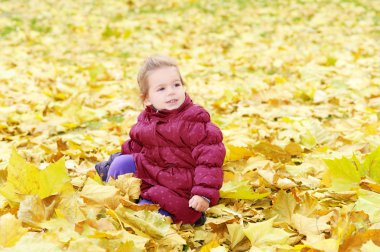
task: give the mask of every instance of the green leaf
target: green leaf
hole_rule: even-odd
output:
[[[342,159],[324,160],[324,161],[328,167],[327,175],[331,182],[331,185],[329,189],[339,192],[340,191],[348,191],[356,189],[360,181],[360,176],[358,171],[352,161],[344,157],[340,158]]]
[[[380,145],[379,147],[368,155],[367,155],[363,164],[362,165],[363,169],[366,171],[367,171],[369,177],[373,179],[375,182],[380,184]]]
[[[356,156],[357,155],[353,154],[352,159],[352,160],[358,171],[360,176],[363,177],[368,176],[368,168],[367,170],[364,166]]]
[[[371,222],[379,222],[380,220],[380,207],[379,209],[380,203],[380,194],[373,192],[365,190],[360,190],[358,199],[355,204],[355,210],[359,211],[363,211],[369,215],[369,218]]]
[[[306,148],[311,149],[316,146],[317,142],[315,136],[309,131],[311,130],[306,130],[304,134],[301,137],[301,142]]]
[[[247,181],[232,181],[225,183],[222,187],[220,191],[221,198],[243,199],[250,199],[248,200],[256,199],[260,199],[265,197],[269,195],[270,193],[271,192],[259,194],[261,193],[255,193],[250,186],[249,186]]]

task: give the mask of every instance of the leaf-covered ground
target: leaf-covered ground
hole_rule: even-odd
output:
[[[380,247],[380,124],[380,7],[378,0],[289,1],[177,1],[126,1],[106,0],[80,1],[0,0],[0,247],[5,251],[139,251],[143,250],[236,251],[378,251]],[[225,177],[220,204],[206,211],[208,219],[205,226],[173,225],[156,213],[156,206],[140,207],[132,202],[138,196],[139,180],[126,176],[105,186],[94,172],[94,164],[119,149],[142,108],[135,79],[141,60],[153,53],[164,53],[178,59],[188,90],[194,101],[208,109],[213,119],[223,130],[225,144],[228,150],[224,167]]]

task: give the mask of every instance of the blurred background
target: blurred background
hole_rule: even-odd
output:
[[[341,147],[351,143],[374,146],[379,144],[378,122],[380,103],[380,43],[380,22],[378,1],[363,0],[305,1],[298,0],[280,1],[196,1],[117,1],[113,0],[75,1],[11,1],[1,0],[0,5],[0,155],[1,167],[5,167],[12,146],[22,151],[28,159],[37,163],[55,161],[62,153],[88,168],[96,161],[117,150],[143,107],[138,98],[136,76],[140,65],[147,56],[158,53],[168,55],[178,60],[189,93],[195,102],[209,109],[214,121],[224,129],[229,161],[253,156],[252,147],[263,139],[282,147],[293,141],[308,149],[323,145],[333,152],[344,153]]]

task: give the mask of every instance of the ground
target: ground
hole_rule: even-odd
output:
[[[213,251],[351,251],[376,251],[380,245],[380,211],[376,208],[380,202],[380,142],[379,125],[380,112],[380,7],[376,0],[289,1],[118,1],[114,0],[74,1],[1,0],[0,8],[0,246],[13,251],[28,249],[87,251],[164,250]],[[94,171],[94,165],[119,149],[142,108],[135,77],[144,57],[157,53],[166,54],[178,60],[187,90],[195,102],[205,107],[222,130],[227,153],[221,203],[207,211],[208,220],[205,226],[172,225],[155,213],[155,206],[142,210],[132,202],[138,195],[139,181],[128,176],[104,185]]]

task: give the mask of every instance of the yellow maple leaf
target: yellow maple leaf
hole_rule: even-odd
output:
[[[359,232],[343,241],[339,248],[339,251],[354,251],[369,241],[373,241],[375,244],[380,245],[380,230],[378,229],[375,229],[371,230],[367,230],[363,232]]]
[[[54,211],[54,208],[56,204],[56,200],[52,199],[54,200],[51,202],[43,202],[38,196],[34,195],[27,195],[24,200],[20,203],[19,209],[17,215],[18,219],[32,226],[38,226],[39,223],[45,220],[49,219]]]
[[[277,221],[284,221],[288,223],[290,223],[295,210],[297,205],[296,199],[295,199],[293,194],[280,190],[276,195],[273,201],[273,206],[271,210],[273,216],[277,216]]]
[[[380,194],[370,191],[364,190],[360,189],[362,190],[359,190],[359,197],[355,204],[354,209],[359,211],[363,211],[367,214],[369,215],[369,219],[373,222],[375,223],[380,221],[380,210],[378,206],[379,206],[380,202]]]
[[[124,198],[121,198],[120,201],[122,204],[122,205],[135,211],[145,210],[152,211],[158,211],[160,208],[161,207],[157,204],[146,204],[140,205],[128,200]]]
[[[40,227],[46,229],[44,237],[47,240],[58,241],[62,243],[67,243],[73,240],[80,238],[80,234],[76,232],[75,231],[75,224],[70,222],[65,219],[57,218],[52,218],[51,220],[47,221],[44,222],[40,224]]]
[[[154,238],[161,238],[165,236],[169,232],[170,228],[170,224],[167,218],[160,214],[156,212],[152,212],[144,210],[140,211],[134,211],[125,207],[119,206],[114,212],[126,223],[133,226]]]
[[[3,196],[0,194],[0,210],[7,206],[8,204],[7,199]]]
[[[187,244],[185,240],[172,228],[170,228],[168,232],[167,232],[165,236],[158,240],[157,241],[157,242],[159,246],[159,250],[164,251],[182,251],[184,247]]]
[[[258,152],[262,154],[267,158],[274,161],[275,162],[289,162],[291,159],[291,155],[280,147],[276,145],[272,144],[268,142],[261,142],[254,147],[254,151]]]
[[[253,152],[247,147],[236,146],[231,144],[227,144],[226,146],[227,148],[226,159],[230,161],[234,161],[242,159],[247,158],[253,155]]]
[[[36,195],[43,199],[47,197],[64,191],[73,190],[64,162],[64,159],[61,159],[55,163],[49,165],[49,166],[42,170],[32,164],[27,162],[13,149],[7,170],[8,174],[7,181],[0,191],[8,200],[18,202],[22,201],[19,195]]]
[[[251,242],[252,246],[258,247],[271,245],[278,244],[282,244],[286,243],[291,234],[280,228],[273,228],[273,223],[276,217],[267,220],[262,222],[254,223],[249,223],[246,228],[243,229],[244,234],[246,235]]]
[[[86,206],[85,205],[82,198],[80,198],[79,193],[76,192],[71,194],[62,196],[61,200],[55,210],[56,214],[60,217],[65,219],[71,223],[78,223],[85,220],[86,218],[81,208],[82,207]]]
[[[243,233],[243,228],[240,224],[234,223],[230,224],[227,224],[228,234],[229,232],[231,244],[231,248],[234,248],[245,236],[244,231]]]
[[[12,214],[8,213],[0,217],[0,247],[10,247],[14,246],[19,239],[28,231],[27,229],[22,227],[22,223],[21,221],[16,219]]]
[[[119,189],[118,189],[113,186],[109,186],[101,185],[89,178],[86,182],[80,194],[81,197],[88,201],[89,201],[101,204],[105,204],[106,201],[110,201],[111,200],[116,196],[119,191]]]
[[[67,250],[68,251],[72,252],[79,251],[89,251],[99,252],[103,252],[107,251],[100,245],[100,240],[96,239],[86,238],[87,237],[82,237],[78,239],[71,242]]]
[[[115,180],[111,177],[108,182],[109,185],[112,185],[119,189],[119,190],[126,195],[124,196],[130,199],[130,200],[134,200],[139,198],[140,194],[140,190],[141,180],[137,178],[132,174],[123,174],[125,175],[121,175]]]
[[[270,193],[271,192],[263,193],[258,193],[254,192],[250,185],[249,186],[247,181],[231,181],[224,184],[223,185],[220,191],[221,198],[245,199],[260,199],[265,197],[269,195]]]
[[[305,235],[305,236],[314,235],[318,235],[325,231],[329,231],[332,227],[328,224],[327,224],[330,220],[332,214],[327,214],[327,215],[316,218],[310,218],[296,213],[296,214],[292,215],[292,222],[293,226],[297,229],[299,233]]]
[[[335,239],[330,239],[319,240],[315,242],[304,242],[304,245],[298,245],[294,247],[298,250],[302,250],[304,248],[309,248],[316,249],[319,251],[331,252],[335,252],[338,251],[339,247],[339,241]],[[347,250],[341,250],[344,251],[349,251]]]
[[[223,246],[217,246],[219,247],[211,248],[210,252],[227,252],[228,250]]]
[[[328,169],[325,174],[323,182],[327,185],[331,184],[330,189],[338,192],[343,191],[347,191],[359,188],[360,176],[358,171],[352,161],[345,157],[340,158],[342,159],[338,159],[328,160],[329,159],[324,160],[328,167]]]
[[[4,248],[0,250],[3,251],[16,252],[35,251],[62,251],[62,249],[59,244],[55,242],[52,240],[45,239],[44,233],[39,233],[29,232],[26,234],[17,241],[16,245],[9,248]]]
[[[126,241],[125,243],[119,244],[121,245],[117,248],[116,252],[122,252],[127,251],[134,252],[138,252],[143,251],[137,248],[136,247],[133,241]]]
[[[216,248],[220,246],[219,242],[215,240],[213,240],[208,243],[202,246],[202,248],[198,251],[201,252],[211,252],[213,248]]]

